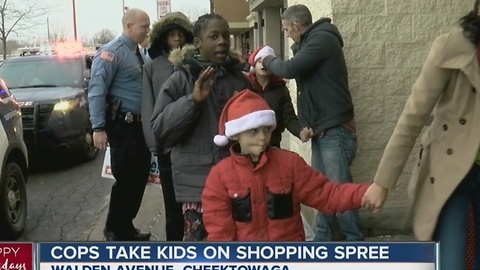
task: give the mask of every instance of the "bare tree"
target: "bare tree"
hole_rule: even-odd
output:
[[[91,43],[91,41],[87,33],[83,33],[79,36],[81,36],[81,39],[80,39],[83,45],[87,45],[87,44]]]
[[[39,24],[41,17],[46,14],[49,7],[42,5],[41,1],[37,0],[0,0],[0,38],[3,48],[3,57],[5,58],[7,54],[7,40],[10,34],[18,35],[19,31],[24,31]]]
[[[52,42],[62,42],[66,40],[66,29],[64,25],[56,24],[56,25],[51,27],[50,30],[50,34],[49,41]]]
[[[20,42],[16,40],[11,39],[6,42],[7,44],[6,49],[7,55],[11,55],[15,50],[21,47],[22,47],[23,44]]]
[[[210,12],[208,11],[210,10],[196,6],[192,6],[188,5],[190,6],[183,6],[179,11],[186,15],[189,19],[190,21],[194,22],[202,15],[203,15]]]
[[[93,35],[93,42],[97,44],[105,44],[114,39],[115,38],[115,34],[109,29],[103,29]]]

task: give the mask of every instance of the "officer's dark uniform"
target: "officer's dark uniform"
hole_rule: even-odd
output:
[[[146,145],[143,133],[140,114],[141,110],[141,105],[143,60],[138,51],[138,46],[126,36],[123,35],[101,47],[95,56],[93,61],[88,95],[89,99],[90,118],[95,132],[106,130],[110,148],[112,173],[116,180],[111,192],[109,211],[106,223],[105,234],[108,240],[147,240],[151,234],[143,234],[134,228],[133,221],[140,207],[149,174],[151,155]]]

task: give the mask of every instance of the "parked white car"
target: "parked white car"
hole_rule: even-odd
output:
[[[19,105],[7,87],[4,81],[0,78],[0,121],[1,125],[0,132],[0,227],[0,240],[16,240],[21,236],[25,228],[27,216],[27,197],[26,184],[28,177],[28,158],[27,149],[23,137],[23,132],[22,119]]]

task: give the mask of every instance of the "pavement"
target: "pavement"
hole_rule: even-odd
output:
[[[134,222],[135,227],[143,231],[148,231],[152,233],[151,241],[165,241],[165,225],[163,215],[164,210],[161,186],[156,184],[148,184],[145,191],[141,207]],[[107,202],[103,207],[99,218],[90,231],[86,232],[81,241],[105,241],[103,231],[108,211],[108,199]]]
[[[161,189],[161,186],[156,184],[148,184],[146,188],[142,204],[139,212],[134,222],[135,226],[142,231],[148,231],[152,233],[151,241],[165,241],[165,225],[163,215],[163,201]],[[79,240],[86,241],[105,241],[105,237],[103,235],[103,230],[108,210],[108,199],[107,202],[102,208],[99,219],[97,220],[92,229],[85,233],[84,237]],[[370,235],[366,237],[366,241],[377,242],[407,242],[416,241],[412,234],[392,233],[391,234],[377,235]],[[302,212],[309,223],[313,220],[312,212],[303,208]]]

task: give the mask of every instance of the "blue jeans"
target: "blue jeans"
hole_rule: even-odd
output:
[[[326,131],[323,135],[312,138],[311,147],[312,145],[312,167],[327,176],[330,181],[337,183],[343,183],[352,182],[352,176],[349,168],[353,161],[356,154],[357,146],[357,135],[343,126],[337,126]],[[337,213],[336,215],[341,231],[345,235],[346,241],[363,241],[363,236],[359,226],[359,216],[358,211],[347,211],[343,213]],[[335,216],[331,215],[326,215],[317,211],[317,225],[315,229],[315,237],[314,241],[332,241],[333,237],[334,220]]]
[[[466,245],[466,239],[468,220],[468,213],[469,205],[471,202],[475,223],[475,246],[476,248],[474,262],[474,270],[480,270],[480,196],[480,166],[475,164],[447,201],[442,210],[439,217],[433,239],[440,242],[440,266],[442,270],[459,269],[465,269]]]

